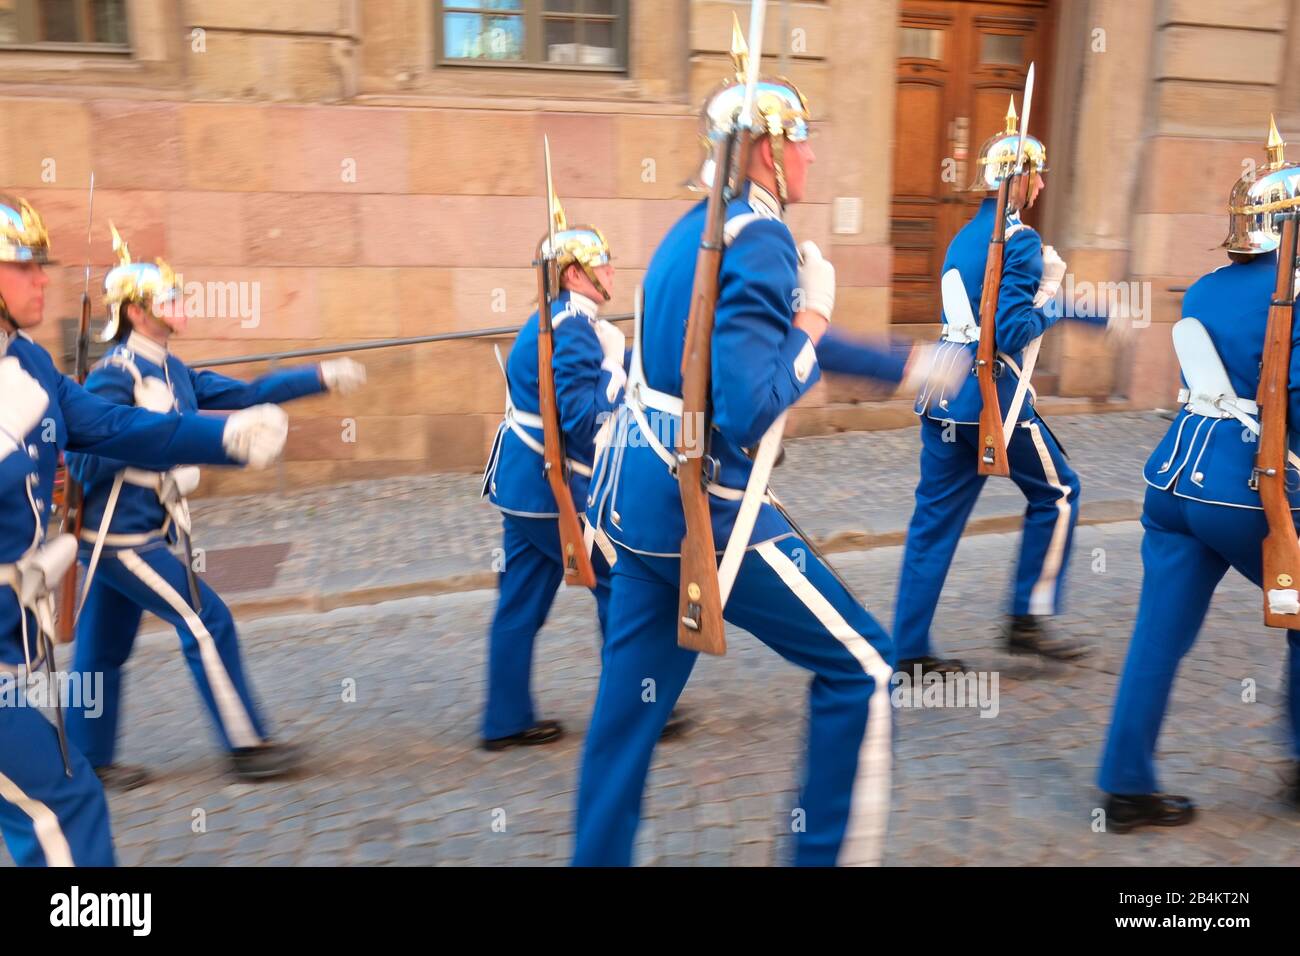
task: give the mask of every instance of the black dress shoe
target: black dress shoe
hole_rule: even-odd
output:
[[[122,792],[134,790],[145,785],[151,781],[152,776],[149,770],[141,766],[109,764],[104,766],[93,768],[104,789]]]
[[[1188,797],[1157,793],[1153,794],[1123,795],[1113,794],[1109,796],[1105,809],[1107,829],[1122,833],[1144,825],[1167,826],[1179,826],[1188,823],[1194,818],[1196,810],[1195,804]]]
[[[1004,626],[1003,634],[1009,652],[1013,654],[1031,654],[1062,661],[1071,661],[1085,656],[1088,650],[1085,644],[1071,639],[1053,635],[1038,615],[1012,615]]]
[[[560,722],[552,720],[544,720],[523,731],[506,737],[483,739],[481,746],[484,750],[496,752],[516,746],[534,746],[552,743],[560,739],[565,734]]]
[[[904,674],[913,679],[917,676],[916,671],[919,666],[921,678],[930,673],[941,675],[966,673],[962,661],[955,659],[944,659],[931,656],[922,657],[909,658],[898,661],[896,667],[896,672]]]
[[[285,775],[296,769],[300,764],[305,751],[297,745],[272,741],[268,741],[260,746],[234,749],[230,753],[230,760],[234,774],[241,779],[249,781],[257,781]]]
[[[675,709],[670,715],[659,737],[659,741],[667,741],[683,735],[691,726],[693,721],[687,714]]]

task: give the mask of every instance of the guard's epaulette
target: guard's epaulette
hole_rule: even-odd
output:
[[[117,367],[121,368],[129,374],[137,385],[141,382],[142,376],[134,360],[134,353],[123,344],[119,343],[105,354],[94,367],[95,370]]]

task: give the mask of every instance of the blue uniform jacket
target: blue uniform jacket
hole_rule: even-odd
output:
[[[996,350],[1012,358],[1018,369],[1022,366],[1024,348],[1055,322],[1057,313],[1034,307],[1033,302],[1043,275],[1042,241],[1034,229],[1022,225],[1006,241],[996,323]],[[989,244],[996,210],[996,198],[986,198],[975,215],[952,239],[944,262],[942,275],[955,268],[960,273],[977,325]],[[936,352],[933,368],[958,358],[955,352],[967,352],[972,373],[955,393],[923,387],[915,404],[915,411],[941,421],[978,424],[982,403],[973,364],[978,342],[962,343],[944,341]],[[1019,377],[1009,368],[997,380],[1001,408],[1004,416],[1013,398]],[[1033,392],[1028,393],[1018,420],[1033,418]],[[1008,228],[1020,224],[1017,216],[1008,216]],[[950,320],[945,312],[943,319],[946,326]]]
[[[809,336],[793,326],[798,259],[793,235],[781,218],[781,207],[765,190],[751,185],[726,210],[729,225],[743,215],[750,221],[734,235],[722,257],[712,345],[712,430],[709,454],[719,463],[712,480],[725,488],[744,490],[753,464],[744,449],[755,447],[774,421],[820,379],[821,365]],[[676,479],[623,407],[612,444],[597,461],[588,498],[588,518],[622,546],[645,554],[678,555],[685,527]],[[697,254],[707,212],[703,201],[686,213],[670,230],[655,252],[644,280],[641,358],[648,387],[673,396],[681,396],[681,363]],[[874,377],[897,384],[903,378],[904,356],[828,335],[822,340],[829,370]],[[740,501],[710,495],[710,508],[718,549],[726,545]],[[750,541],[753,545],[791,533],[788,525],[770,504],[763,504]],[[676,416],[651,410],[645,413],[659,441],[672,450],[682,424]]]
[[[41,541],[47,523],[59,451],[66,450],[114,457],[141,468],[161,470],[180,464],[235,464],[224,452],[222,440],[225,420],[175,414],[159,415],[141,409],[121,407],[90,394],[59,372],[44,349],[22,334],[0,342],[0,353],[16,357],[24,369],[41,384],[51,399],[42,423],[25,437],[24,446],[0,459],[0,564],[15,563]],[[20,640],[20,608],[12,589],[0,587],[0,662],[15,663],[24,660]]]
[[[135,377],[119,361],[131,363],[143,378],[158,378],[167,383],[174,396],[176,411],[187,414],[202,410],[238,410],[265,403],[279,403],[325,390],[316,365],[273,373],[248,383],[207,371],[193,371],[161,345],[133,332],[127,339],[110,350],[90,374],[85,389],[116,405],[134,405]],[[83,486],[85,497],[85,530],[93,533],[99,530],[116,473],[129,465],[119,458],[75,453],[67,457],[70,471]],[[109,530],[110,534],[137,536],[155,534],[163,528],[167,515],[154,490],[135,485],[123,484]]]
[[[596,434],[622,399],[622,376],[602,367],[603,352],[596,331],[598,304],[583,295],[566,290],[552,303],[553,365],[558,414],[570,468],[570,489],[579,512],[585,508],[590,470],[594,458]],[[497,432],[484,479],[484,489],[493,504],[506,513],[527,517],[558,517],[556,502],[543,472],[543,456],[514,429],[518,428],[540,447],[543,441],[542,429],[515,420],[512,428],[510,411]],[[510,406],[527,416],[540,415],[537,339],[539,318],[535,310],[517,335],[505,367]]]
[[[1213,419],[1191,413],[1184,407],[1144,467],[1146,483],[1185,498],[1234,507],[1262,509],[1259,494],[1248,486],[1258,446],[1252,433],[1235,418]],[[1277,253],[1254,256],[1250,262],[1229,264],[1203,277],[1190,287],[1183,300],[1183,317],[1198,319],[1205,327],[1218,352],[1238,398],[1256,399],[1269,307],[1276,279]],[[1293,345],[1289,381],[1289,418],[1292,428],[1289,446],[1297,450],[1296,427],[1300,422],[1300,322],[1293,324]],[[1300,477],[1292,466],[1287,471],[1293,509],[1300,506]]]

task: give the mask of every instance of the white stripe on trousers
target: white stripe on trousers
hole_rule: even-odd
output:
[[[1030,422],[1027,426],[1031,433],[1046,479],[1060,494],[1056,504],[1058,515],[1038,579],[1031,591],[1028,611],[1034,615],[1050,615],[1056,612],[1056,586],[1071,522],[1072,505],[1069,501],[1070,488],[1061,483],[1049,450],[1036,423]]]
[[[891,764],[891,723],[889,687],[893,671],[866,638],[853,629],[831,603],[772,541],[757,545],[756,550],[825,629],[843,645],[874,680],[875,686],[868,707],[867,723],[859,747],[849,815],[837,860],[837,865],[852,866],[879,865],[883,854],[885,832],[889,809]]]
[[[74,867],[71,851],[56,815],[47,805],[30,797],[7,776],[0,774],[0,797],[15,805],[32,820],[36,837],[49,867]]]
[[[117,557],[125,568],[160,597],[179,614],[197,641],[203,668],[211,688],[221,722],[232,745],[238,748],[258,746],[262,743],[221,659],[214,640],[199,616],[173,588],[131,549],[117,552]]]

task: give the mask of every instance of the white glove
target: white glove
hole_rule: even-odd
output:
[[[5,454],[21,446],[27,434],[36,428],[48,407],[49,397],[44,389],[21,365],[16,357],[8,356],[0,360],[0,395],[4,396],[0,403],[0,454]]]
[[[969,375],[973,359],[973,352],[965,350],[958,356],[950,350],[943,362],[936,365],[935,358],[940,346],[933,344],[919,344],[913,347],[906,366],[902,386],[906,391],[915,392],[926,386],[941,395],[953,395],[960,389]]]
[[[323,362],[319,365],[321,380],[328,390],[343,395],[348,395],[358,390],[366,384],[367,379],[365,366],[349,358],[344,357]]]
[[[1125,303],[1119,303],[1115,311],[1108,316],[1105,330],[1108,340],[1117,346],[1125,344],[1131,337],[1134,330],[1129,306]]]
[[[1042,279],[1033,303],[1035,308],[1041,308],[1057,295],[1068,266],[1051,245],[1044,245],[1042,254],[1044,266]]]
[[[832,264],[823,257],[821,251],[815,243],[809,240],[802,243],[799,247],[801,258],[797,277],[798,289],[802,291],[802,309],[819,314],[829,322],[832,317],[836,291],[835,270]]]
[[[278,459],[283,451],[288,431],[288,419],[286,413],[277,405],[265,404],[236,412],[228,418],[223,434],[223,445],[229,456],[255,469],[265,468]]]
[[[134,397],[136,406],[156,413],[165,414],[173,412],[175,408],[175,397],[164,380],[152,377],[143,377],[134,390]]]

